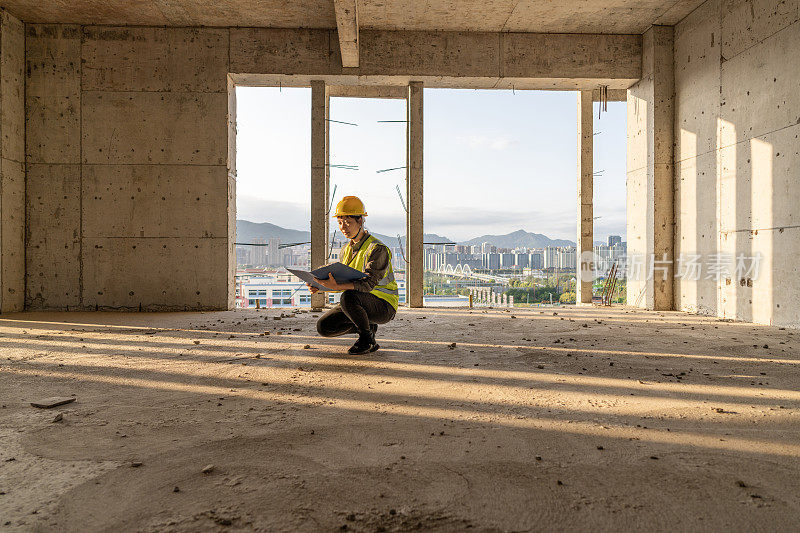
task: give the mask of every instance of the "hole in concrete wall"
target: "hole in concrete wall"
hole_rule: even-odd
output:
[[[576,219],[576,94],[571,92],[425,89],[425,107],[425,305],[468,305],[470,293],[478,305],[510,305],[510,295],[516,305],[574,302]],[[238,280],[254,276],[247,268],[267,269],[274,283],[288,283],[275,270],[287,266],[309,266],[311,90],[307,88],[269,88],[237,87],[237,241],[267,246],[237,246]],[[406,174],[406,100],[331,97],[329,113],[331,207],[345,195],[359,195],[368,207],[368,228],[391,247],[397,276],[404,281]],[[596,252],[608,259],[608,236],[615,235],[625,242],[625,103],[611,102],[599,120],[594,105],[595,231]],[[250,288],[237,284],[237,306],[305,306],[311,302],[304,286]],[[344,239],[331,222],[331,261],[336,259]],[[610,263],[598,263],[598,273],[605,274]],[[624,298],[624,283],[618,283],[616,293]]]
[[[577,117],[575,92],[425,89],[425,230],[427,242],[450,242],[454,245],[426,245],[425,305],[468,306],[470,293],[476,305],[509,306],[511,296],[515,306],[575,300],[576,180],[577,170],[576,139]],[[607,217],[608,224],[599,224],[604,242],[608,232],[624,235],[625,220],[625,104],[611,103],[601,122],[609,131],[594,138],[602,138],[599,161],[609,169],[601,174],[616,185],[613,190],[601,191],[600,198],[613,200],[596,214]]]
[[[236,308],[285,307],[308,304],[310,296],[304,284],[290,282],[284,267],[307,268],[309,259],[310,182],[311,92],[310,88],[236,87],[236,188],[237,242],[251,245],[236,245],[237,272],[235,278]]]
[[[331,204],[335,210],[336,203],[345,196],[356,195],[364,202],[367,213],[366,224],[369,231],[388,246],[392,253],[393,268],[398,281],[401,303],[405,303],[405,269],[404,250],[400,247],[406,243],[406,214],[403,206],[406,201],[406,101],[401,99],[358,98],[335,97],[330,99],[330,178]],[[331,220],[332,239],[331,260],[337,259],[339,251],[346,241],[338,229],[336,221]]]
[[[593,191],[594,201],[594,217],[595,265],[597,281],[594,285],[593,292],[596,297],[603,292],[603,285],[615,261],[620,268],[621,277],[613,284],[612,303],[626,303],[626,281],[624,277],[624,259],[627,252],[627,208],[626,169],[627,126],[627,102],[622,102],[608,102],[606,110],[600,113],[598,101],[593,104],[594,128],[593,158],[595,174]]]

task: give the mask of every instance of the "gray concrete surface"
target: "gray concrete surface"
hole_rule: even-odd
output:
[[[0,311],[5,312],[21,311],[24,307],[25,243],[25,121],[24,87],[25,41],[23,22],[3,11],[0,15],[0,136],[0,190],[2,194],[0,201]]]
[[[604,0],[600,2],[577,2],[573,0],[552,0],[546,3],[511,0],[404,0],[389,2],[378,0],[358,0],[360,27],[370,29],[446,31],[471,31],[566,33],[614,33],[641,34],[652,24],[674,25],[700,4],[703,0]],[[175,26],[218,26],[296,28],[337,28],[334,1],[296,0],[285,2],[273,0],[173,0],[169,2],[140,2],[133,4],[126,0],[106,0],[100,3],[90,0],[51,0],[47,2],[36,0],[3,0],[2,5],[24,20],[32,22],[62,22],[86,24]]]
[[[800,280],[797,257],[800,252],[800,218],[797,211],[800,194],[798,183],[800,119],[800,67],[796,56],[800,46],[800,4],[797,0],[748,2],[710,0],[675,27],[676,247],[683,254],[725,254],[749,256],[761,255],[760,274],[733,271],[717,279],[678,279],[674,304],[678,309],[761,323],[800,327]]]
[[[394,321],[378,328],[380,351],[356,359],[345,354],[352,338],[319,338],[311,312],[278,319],[281,310],[191,313],[21,313],[0,318],[0,518],[3,531],[334,531],[497,531],[791,531],[800,519],[800,432],[800,340],[798,332],[674,312],[575,307],[543,310],[401,309]],[[28,405],[37,398],[76,395],[78,401],[46,412]]]
[[[180,309],[225,308],[229,305],[229,208],[228,143],[227,30],[201,29],[104,28],[55,25],[27,25],[26,40],[29,67],[25,86],[27,94],[28,230],[26,281],[27,308],[75,308]]]

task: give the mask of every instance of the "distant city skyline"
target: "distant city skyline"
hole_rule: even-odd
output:
[[[576,229],[576,97],[574,92],[536,91],[486,91],[425,89],[425,233],[435,233],[460,242],[483,234],[505,234],[519,229],[574,241]],[[238,87],[237,92],[237,218],[308,230],[310,185],[310,90]],[[398,184],[404,193],[405,169],[379,173],[375,171],[405,166],[405,123],[377,121],[405,121],[405,102],[401,100],[331,98],[330,119],[358,124],[354,126],[330,122],[331,164],[358,165],[358,172],[331,167],[331,191],[336,187],[334,202],[351,193],[363,197],[369,213],[368,228],[389,235],[404,233],[405,215],[396,191]],[[605,241],[610,234],[625,236],[625,103],[609,102],[609,111],[595,122],[595,170],[604,172],[595,179],[595,241]]]
[[[518,230],[505,234],[484,234],[467,239],[453,240],[444,235],[429,233],[424,234],[425,242],[431,244],[481,244],[487,242],[502,248],[541,248],[545,246],[575,246],[575,241],[571,239],[553,239],[542,233],[530,233],[523,230]],[[258,223],[237,218],[237,242],[244,243],[255,243],[278,238],[284,243],[301,243],[310,240],[310,231],[281,227],[269,222]],[[397,237],[388,235],[372,230],[372,232],[390,246],[396,245]],[[618,243],[622,242],[622,236],[609,236],[607,240],[594,240],[595,244],[611,244],[612,238]],[[329,237],[333,236],[338,243],[347,240],[332,228]]]

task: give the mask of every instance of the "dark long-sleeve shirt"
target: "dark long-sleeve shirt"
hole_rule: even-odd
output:
[[[389,249],[381,243],[377,243],[365,261],[364,272],[368,275],[365,278],[353,281],[354,287],[357,291],[364,292],[368,292],[372,291],[381,279],[385,276],[390,264],[390,256]],[[365,232],[362,238],[357,244],[350,242],[352,257],[356,255],[368,237],[369,233]]]

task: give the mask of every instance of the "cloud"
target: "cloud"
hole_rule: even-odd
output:
[[[482,135],[471,135],[469,136],[460,136],[456,138],[456,141],[461,144],[465,144],[471,148],[486,148],[498,151],[504,150],[518,143],[504,136],[491,137]]]

